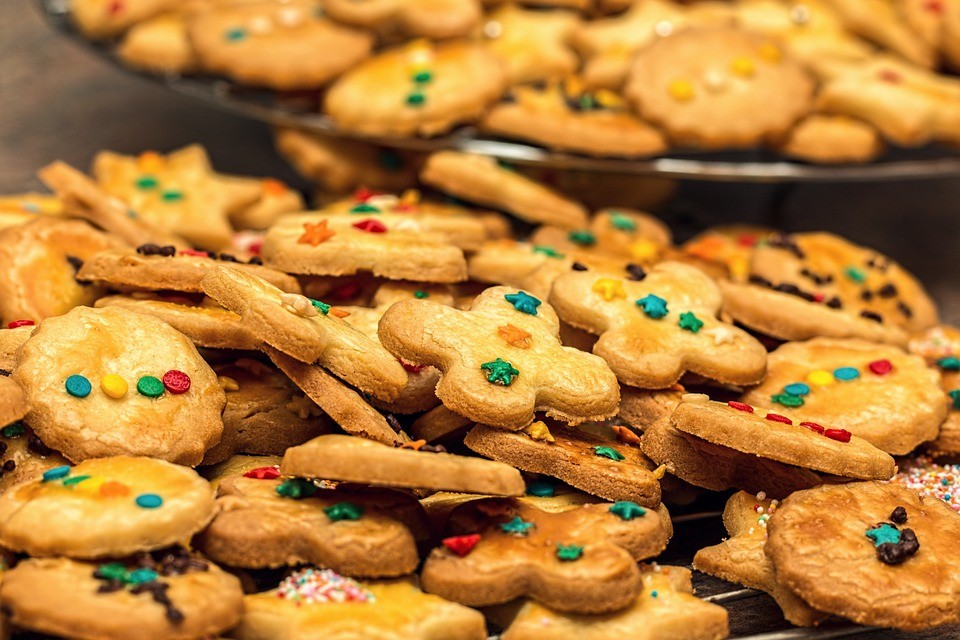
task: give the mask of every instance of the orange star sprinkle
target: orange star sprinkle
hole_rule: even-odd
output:
[[[145,151],[138,156],[137,161],[138,169],[144,173],[154,173],[161,170],[163,168],[164,162],[163,158],[157,153],[153,151]]]
[[[612,429],[616,436],[618,441],[625,444],[635,446],[639,446],[641,442],[640,438],[629,428],[622,426],[613,426]]]
[[[286,185],[281,181],[271,178],[267,178],[262,181],[263,190],[265,194],[277,196],[282,195],[287,191]]]
[[[402,449],[411,449],[415,451],[419,451],[423,446],[427,444],[425,439],[418,440],[405,442],[399,447]]]
[[[530,347],[532,337],[530,333],[511,324],[498,327],[498,334],[509,344],[519,348],[526,349]]]
[[[348,311],[335,307],[331,307],[328,312],[329,314],[339,318],[343,318],[347,317],[351,315]]]
[[[325,219],[315,224],[311,223],[304,223],[304,232],[298,240],[298,244],[309,244],[315,247],[336,235],[334,231],[328,229],[328,221]]]

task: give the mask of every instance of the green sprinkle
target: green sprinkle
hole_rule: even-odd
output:
[[[960,371],[960,358],[954,356],[950,356],[941,359],[937,361],[938,366],[942,369],[946,371]]]
[[[659,319],[665,317],[668,312],[667,301],[653,294],[648,294],[643,298],[636,300],[636,304],[641,307],[644,313],[649,317],[655,319]]]
[[[642,507],[631,501],[618,501],[609,508],[609,511],[624,520],[628,521],[638,517],[644,517],[647,511]]]
[[[360,519],[364,511],[363,507],[354,504],[349,502],[340,502],[324,508],[324,512],[331,521],[335,522],[343,520],[349,520],[354,521]]]
[[[772,402],[791,408],[795,408],[803,406],[805,401],[802,397],[784,393],[771,396]]]
[[[694,313],[688,311],[680,314],[678,324],[681,329],[687,330],[693,333],[698,333],[705,323],[696,317]]]
[[[161,194],[161,199],[167,202],[178,202],[184,199],[184,194],[180,190],[164,190]]]
[[[426,101],[426,97],[424,93],[418,91],[414,91],[407,95],[406,99],[406,103],[408,106],[417,107],[422,106]]]
[[[580,96],[579,103],[581,109],[586,111],[596,109],[597,104],[593,96],[587,93],[585,93]]]
[[[25,434],[25,426],[20,422],[16,422],[5,427],[0,431],[0,435],[6,438],[13,438]]]
[[[870,528],[866,530],[865,535],[874,542],[875,547],[888,543],[893,544],[899,543],[901,538],[901,532],[895,527],[889,524],[884,523]]]
[[[331,305],[322,302],[314,299],[310,299],[311,304],[321,313],[324,315],[328,315]]]
[[[580,559],[583,554],[584,547],[582,545],[570,544],[571,545],[558,544],[556,550],[556,555],[559,560],[568,562]]]
[[[533,481],[527,486],[526,493],[536,497],[553,497],[555,494],[555,486],[551,483],[544,481]]]
[[[427,70],[422,70],[413,74],[411,79],[418,84],[423,84],[430,83],[433,79],[433,73]]]
[[[488,373],[487,378],[488,382],[505,386],[509,386],[520,373],[512,364],[499,358],[494,361],[483,363],[480,368]]]
[[[112,562],[106,564],[100,565],[95,572],[95,576],[101,579],[115,581],[126,582],[128,579],[128,573],[124,565],[118,562]]]
[[[851,266],[844,269],[844,274],[851,280],[857,283],[863,283],[866,279],[866,273],[861,269]]]
[[[551,247],[543,245],[536,245],[532,248],[533,253],[539,253],[551,258],[560,259],[564,258],[564,254],[557,251]]]
[[[429,292],[421,290],[416,290],[414,293],[414,297],[417,299],[424,299],[429,298],[430,295]]]
[[[615,213],[610,216],[611,225],[616,229],[621,231],[630,232],[635,231],[637,226],[635,221],[626,215],[619,213]]]
[[[123,581],[132,584],[139,584],[154,581],[158,579],[158,575],[154,570],[146,568],[139,568],[130,572]]]
[[[625,459],[623,455],[617,450],[607,446],[595,446],[593,448],[595,455],[613,460],[618,462]]]
[[[156,398],[164,394],[164,386],[161,380],[153,376],[143,376],[138,380],[137,389],[140,394],[152,398]]]
[[[373,205],[366,203],[361,203],[356,205],[350,209],[350,213],[358,214],[363,213],[382,213],[380,209]]]
[[[138,189],[144,190],[155,189],[158,185],[158,181],[156,177],[151,175],[144,175],[136,180],[135,184]]]
[[[79,475],[70,477],[64,479],[62,483],[64,486],[68,486],[78,484],[82,482],[91,478],[91,475]]]
[[[283,497],[294,499],[300,499],[309,497],[320,491],[312,482],[299,478],[293,478],[283,482],[275,488],[277,494]]]
[[[242,27],[235,27],[230,29],[225,32],[225,39],[231,42],[238,42],[244,40],[247,36],[246,30]]]
[[[955,389],[948,392],[948,394],[952,400],[952,405],[954,410],[960,410],[960,389]]]
[[[500,525],[501,530],[506,533],[512,534],[516,536],[527,536],[529,529],[534,528],[534,523],[525,521],[517,515],[513,519]]]
[[[574,243],[583,246],[591,246],[596,244],[596,237],[592,232],[585,230],[577,230],[569,232],[568,237],[569,240]]]
[[[504,297],[506,301],[513,305],[516,310],[531,315],[537,315],[537,309],[541,304],[540,300],[522,291],[518,291],[517,293],[505,294]]]

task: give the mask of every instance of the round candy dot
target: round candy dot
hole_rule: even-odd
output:
[[[826,386],[834,383],[834,377],[830,372],[823,370],[815,370],[808,374],[806,378],[807,382],[817,386]]]
[[[685,102],[693,99],[695,95],[695,92],[693,84],[686,80],[678,79],[671,82],[668,86],[668,92],[672,98],[681,102]]]
[[[886,359],[882,359],[869,363],[868,367],[873,374],[880,375],[884,375],[892,371],[893,367],[892,363]]]
[[[75,374],[68,377],[65,383],[65,387],[68,394],[75,397],[84,398],[90,394],[92,387],[88,379],[81,375]]]
[[[860,375],[859,371],[852,367],[841,367],[833,371],[833,375],[837,380],[846,381],[856,380]]]
[[[774,402],[790,408],[796,408],[804,405],[804,401],[802,397],[798,395],[793,395],[786,393],[773,395],[771,399]]]
[[[186,373],[176,370],[170,370],[163,375],[162,382],[167,391],[173,394],[182,394],[189,390],[191,385],[191,381],[189,377]]]
[[[798,396],[804,396],[809,394],[810,390],[809,386],[803,383],[794,383],[784,386],[784,393],[791,395]]]
[[[66,477],[70,472],[71,467],[68,465],[62,465],[45,471],[42,476],[42,481],[47,482],[57,480]]]
[[[135,501],[138,507],[149,509],[159,508],[163,503],[163,499],[158,495],[150,493],[138,495]]]
[[[161,396],[164,391],[164,386],[160,379],[153,376],[143,376],[138,380],[137,387],[138,392],[143,395],[148,397],[155,398]]]
[[[101,388],[104,394],[111,398],[118,399],[122,398],[128,393],[128,384],[121,376],[114,374],[108,374],[101,379]]]

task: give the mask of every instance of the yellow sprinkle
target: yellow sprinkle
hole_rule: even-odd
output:
[[[731,64],[731,70],[733,73],[742,77],[751,77],[755,74],[756,66],[752,59],[744,57],[740,57],[733,60]]]
[[[85,493],[99,494],[101,486],[104,484],[105,480],[100,477],[93,477],[73,486],[75,491],[79,491]]]
[[[596,281],[591,288],[593,292],[600,294],[605,301],[609,301],[620,298],[625,298],[626,294],[621,281],[609,278],[601,278]]]
[[[630,245],[630,250],[632,258],[637,261],[647,263],[655,261],[659,256],[660,250],[657,244],[649,240],[641,239]]]
[[[806,378],[809,383],[819,386],[826,386],[834,383],[834,376],[830,372],[823,370],[816,370],[809,373]]]
[[[744,256],[738,256],[730,259],[728,267],[732,276],[738,279],[745,279],[749,272],[749,262]]]
[[[759,47],[758,53],[760,57],[769,62],[780,62],[782,58],[782,53],[779,47],[771,43],[765,43]]]
[[[402,194],[399,200],[400,204],[405,205],[415,205],[419,203],[421,199],[421,194],[419,190],[415,189],[407,189]]]
[[[217,379],[218,383],[224,391],[230,392],[231,391],[238,391],[240,387],[237,381],[231,377],[225,376],[218,376]]]
[[[662,479],[666,472],[667,468],[665,464],[662,464],[656,468],[652,473],[654,477],[658,480]]]
[[[693,84],[686,80],[673,80],[668,87],[669,94],[677,101],[685,102],[693,99],[695,94]]]
[[[545,423],[541,421],[536,421],[523,429],[523,432],[530,436],[534,440],[546,441],[551,443],[556,442]]]
[[[593,94],[596,102],[600,105],[606,108],[616,108],[621,107],[624,105],[622,98],[615,93],[607,89],[598,89]]]
[[[114,374],[108,374],[101,379],[101,388],[105,395],[112,398],[117,399],[123,398],[128,393],[128,384],[121,376]]]

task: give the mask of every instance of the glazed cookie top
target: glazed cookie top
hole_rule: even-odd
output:
[[[117,557],[141,551],[148,551],[186,540],[209,523],[215,514],[214,492],[210,484],[191,469],[152,458],[116,456],[85,461],[73,467],[61,466],[46,470],[41,477],[18,486],[0,496],[0,545],[35,556],[60,555],[77,558]]]
[[[159,319],[115,307],[96,309],[77,307],[65,315],[43,321],[22,348],[13,378],[20,383],[33,407],[26,419],[45,443],[74,461],[117,454],[146,455],[188,465],[199,464],[206,449],[219,440],[223,428],[221,415],[226,399],[214,373],[187,338]]]

